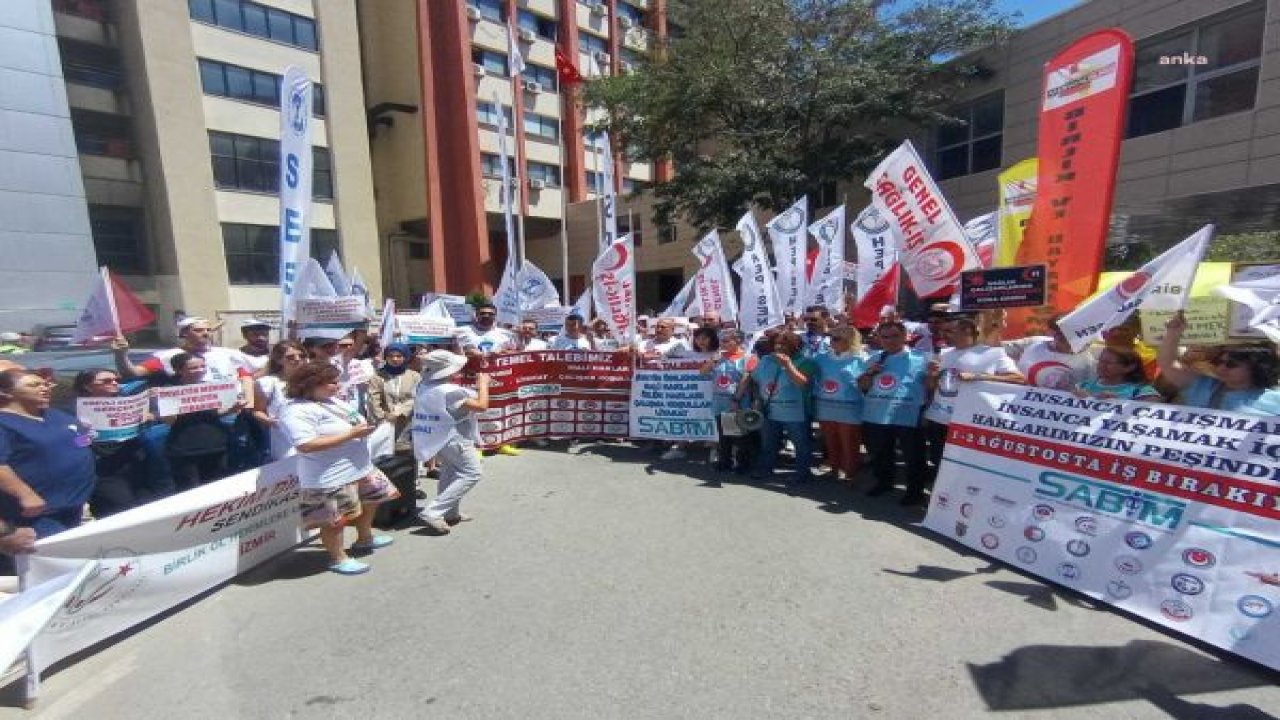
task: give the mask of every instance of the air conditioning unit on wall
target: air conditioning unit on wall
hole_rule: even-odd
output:
[[[545,189],[546,185],[545,181],[541,179],[531,179],[529,182],[529,186],[531,190],[541,190]]]
[[[519,39],[521,42],[530,43],[534,42],[537,36],[535,32],[526,28],[527,29],[520,29],[517,34]]]
[[[535,94],[542,92],[542,86],[538,81],[527,80],[523,83],[523,87],[526,92]]]
[[[482,16],[480,11],[478,8],[469,5],[465,9],[466,18],[471,21],[479,21]]]

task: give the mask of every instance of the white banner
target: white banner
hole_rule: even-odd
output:
[[[397,318],[401,336],[404,342],[414,344],[452,344],[456,334],[456,325],[448,318],[441,318],[423,314],[401,314]]]
[[[1048,389],[975,382],[960,390],[925,527],[1000,560],[1179,632],[1280,670],[1280,419],[1196,408],[1080,397]]]
[[[702,361],[668,360],[640,366],[635,370],[631,389],[630,436],[636,438],[700,441],[717,439],[718,435],[712,404],[712,384],[710,378],[700,372]]]
[[[607,130],[597,134],[594,145],[595,151],[600,153],[601,176],[603,185],[599,194],[600,222],[602,233],[599,241],[601,251],[608,249],[618,239],[617,230],[617,201],[614,176],[614,167],[611,142]]]
[[[525,311],[522,319],[535,321],[539,333],[560,332],[563,328],[565,319],[573,308],[565,306],[546,306]]]
[[[107,266],[100,267],[98,280],[94,285],[94,289],[81,312],[70,340],[73,345],[89,343],[122,334],[112,285]]]
[[[137,436],[149,405],[150,396],[147,392],[137,395],[106,397],[81,397],[76,400],[76,418],[91,428],[96,442],[116,442],[126,440]]]
[[[958,282],[961,271],[981,268],[981,263],[965,235],[962,227],[909,140],[905,142],[882,161],[868,177],[864,185],[872,192],[872,201],[886,221],[890,222],[902,240],[900,252],[903,268],[909,276],[917,294],[923,298],[949,293]]]
[[[769,221],[766,226],[773,250],[778,298],[783,312],[797,315],[803,312],[808,292],[806,273],[807,241],[805,229],[807,224],[807,197],[800,197],[792,206]]]
[[[821,305],[834,313],[843,310],[844,289],[843,274],[846,241],[845,228],[846,213],[844,205],[840,205],[821,219],[809,226],[808,231],[817,241],[818,253],[813,269],[805,305]]]
[[[294,317],[294,302],[297,298],[296,281],[304,263],[310,258],[310,236],[313,152],[311,143],[313,106],[312,101],[313,86],[305,71],[295,66],[289,66],[285,71],[280,94],[280,156],[279,160],[280,220],[279,224],[280,262],[279,274],[282,294],[282,330],[287,332]]]
[[[312,335],[312,330],[348,331],[365,328],[368,322],[367,308],[363,297],[356,296],[337,296],[333,297],[314,297],[297,299],[295,304],[296,318],[296,327],[303,331],[302,336]]]
[[[71,570],[28,589],[0,603],[0,668],[8,669],[67,602],[70,596],[78,591],[88,577],[98,569],[97,563],[85,561],[79,570]]]
[[[870,205],[859,214],[851,226],[857,253],[856,280],[856,297],[860,301],[877,281],[898,260],[898,252],[901,242],[896,226],[885,219],[874,205]]]
[[[239,400],[241,386],[238,380],[152,388],[151,392],[156,402],[158,416],[166,417],[207,410],[223,411],[232,408]]]
[[[717,232],[713,229],[691,249],[692,254],[698,258],[700,267],[693,279],[695,293],[700,306],[700,314],[714,312],[723,320],[733,321],[737,318],[738,310],[725,254]],[[680,307],[672,316],[684,316],[685,307]]]
[[[592,288],[594,304],[598,315],[604,318],[615,338],[624,344],[629,343],[636,333],[636,298],[634,252],[632,237],[629,233],[601,252],[592,265]]]
[[[1280,264],[1260,264],[1256,265],[1238,265],[1233,268],[1230,285],[1214,289],[1214,293],[1235,303],[1231,308],[1231,312],[1228,331],[1231,336],[1250,338],[1267,337],[1280,344],[1280,317],[1276,317],[1280,309]]]
[[[1175,311],[1185,307],[1200,262],[1213,234],[1213,225],[1206,225],[1194,234],[1147,263],[1134,273],[1105,292],[1093,297],[1059,320],[1059,327],[1076,353],[1101,336],[1101,332],[1120,324],[1140,307],[1146,310]]]
[[[748,211],[738,222],[736,228],[740,235],[743,245],[743,253],[732,267],[742,277],[741,300],[739,307],[739,323],[743,331],[751,333],[780,325],[785,321],[775,282],[774,274],[770,269],[760,230],[752,213]]]
[[[394,342],[397,333],[396,316],[396,304],[394,298],[387,298],[384,305],[379,328],[379,340],[383,346],[390,343]]]
[[[293,457],[120,513],[38,541],[36,553],[24,557],[26,585],[34,586],[92,563],[94,568],[80,589],[65,603],[33,644],[33,656],[42,668],[130,628],[237,575],[296,545],[300,540],[299,492]]]
[[[555,285],[544,272],[530,261],[525,260],[517,278],[517,283],[520,307],[522,314],[534,309],[561,305],[561,301],[558,291]]]

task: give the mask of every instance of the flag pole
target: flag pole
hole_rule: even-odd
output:
[[[106,293],[109,308],[113,324],[117,337],[123,337],[121,326],[114,294],[114,288],[110,276],[108,267],[104,265],[100,270]]]
[[[562,257],[561,262],[562,268],[562,305],[572,301],[569,276],[569,254],[567,230],[567,213],[569,185],[566,181],[564,169],[565,165],[566,144],[564,136],[564,115],[569,104],[568,98],[564,96],[562,87],[561,92],[563,99],[560,116],[557,118],[558,126],[559,155],[558,172],[560,179],[561,214],[560,240]]]

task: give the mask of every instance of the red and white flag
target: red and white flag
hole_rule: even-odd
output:
[[[703,313],[715,312],[722,320],[734,320],[737,316],[737,304],[728,270],[728,263],[718,233],[713,229],[690,250],[694,256],[698,258],[700,267],[694,279],[695,294]]]
[[[593,280],[592,289],[594,304],[598,315],[604,318],[615,338],[621,343],[630,343],[636,330],[634,248],[631,234],[627,234],[618,239],[600,253],[592,267]]]
[[[982,268],[979,259],[968,240],[961,225],[910,142],[905,142],[882,161],[871,173],[864,184],[872,192],[872,202],[883,218],[892,225],[901,239],[900,260],[918,295],[924,298],[948,294],[959,281],[961,271]]]
[[[895,262],[885,273],[881,275],[861,297],[850,316],[853,326],[859,328],[875,327],[878,323],[883,309],[887,307],[895,307],[897,303],[901,278],[901,263]]]
[[[106,341],[129,332],[134,332],[150,325],[155,321],[155,316],[129,288],[109,273],[107,267],[103,266],[100,271],[100,278],[79,317],[71,341],[72,345]]]

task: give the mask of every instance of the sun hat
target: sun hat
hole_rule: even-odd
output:
[[[241,329],[262,328],[271,329],[274,327],[272,323],[261,318],[251,317],[240,324]]]
[[[421,364],[421,375],[424,380],[437,380],[451,377],[461,371],[467,363],[467,357],[447,350],[433,350],[426,355]]]
[[[182,333],[187,329],[195,325],[200,324],[208,325],[209,321],[205,318],[198,316],[187,316],[180,319],[176,322],[176,326],[178,334]]]

